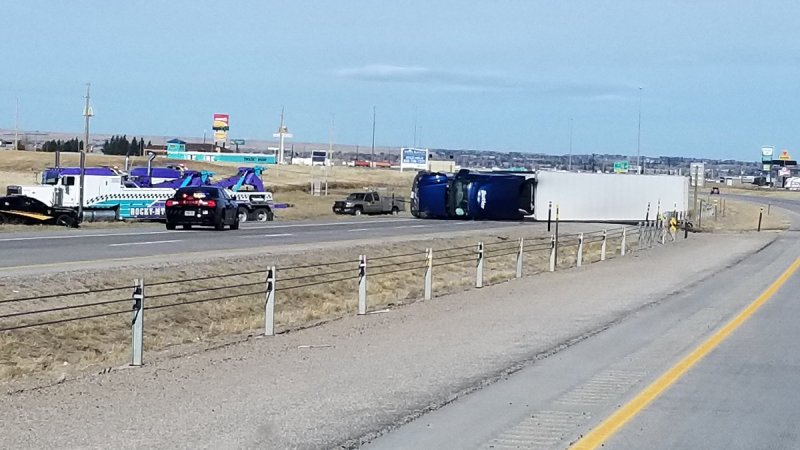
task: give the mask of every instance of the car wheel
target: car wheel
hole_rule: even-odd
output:
[[[248,210],[243,207],[239,207],[237,211],[238,218],[238,222],[246,222],[248,219]]]
[[[220,231],[224,230],[225,224],[224,218],[222,217],[221,217],[215,222],[214,226],[215,230]]]
[[[176,225],[173,223],[166,222],[166,229],[169,230],[174,230],[176,229]]]
[[[59,226],[70,227],[73,225],[73,218],[68,215],[62,214],[63,215],[59,215],[56,219],[55,224]]]
[[[270,211],[266,209],[260,208],[255,211],[255,213],[256,221],[261,222],[266,222],[270,220]]]
[[[395,207],[392,208],[391,214],[394,215],[399,215],[399,208],[395,206]]]
[[[238,216],[230,226],[230,229],[233,230],[238,230],[239,228],[240,222]]]

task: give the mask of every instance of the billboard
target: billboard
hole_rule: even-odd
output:
[[[690,163],[690,185],[692,186],[705,187],[705,163]]]
[[[225,142],[227,139],[227,131],[223,130],[218,130],[214,131],[214,141],[217,142]]]
[[[429,153],[428,149],[405,148],[401,148],[401,170],[407,168],[423,170],[427,170],[428,166]]]
[[[213,116],[213,120],[212,129],[216,131],[216,130],[220,130],[229,131],[229,115],[227,114],[215,113]]]
[[[326,165],[327,157],[329,152],[322,150],[313,150],[311,157],[311,165]]]

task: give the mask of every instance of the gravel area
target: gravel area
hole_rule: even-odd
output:
[[[0,448],[311,448],[350,447],[407,421],[612,325],[636,310],[670,299],[670,295],[772,242],[776,233],[737,235],[692,235],[689,240],[601,263],[551,274],[545,274],[418,303],[381,314],[345,318],[316,327],[269,338],[260,338],[186,357],[163,361],[138,369],[118,369],[104,375],[94,375],[39,389],[13,392],[13,385],[6,385],[0,416]]]

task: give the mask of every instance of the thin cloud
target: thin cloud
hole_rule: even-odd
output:
[[[375,64],[358,67],[338,69],[334,73],[337,77],[354,80],[373,82],[419,84],[457,90],[471,90],[475,88],[509,88],[515,85],[514,81],[502,74],[436,69],[419,66],[406,66]]]
[[[477,92],[491,90],[519,91],[541,96],[549,96],[594,101],[619,101],[634,98],[637,87],[628,83],[607,83],[561,80],[554,81],[517,78],[504,73],[438,69],[421,66],[406,66],[379,64],[374,64],[351,68],[344,68],[334,71],[334,75],[340,78],[358,81],[378,83],[411,84],[430,87],[438,91],[451,92]]]

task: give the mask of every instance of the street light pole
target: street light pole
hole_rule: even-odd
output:
[[[568,170],[571,171],[572,165],[573,136],[573,120],[574,119],[570,118],[569,133],[569,153],[568,166]]]
[[[374,168],[374,163],[375,155],[374,157],[375,149],[375,135],[376,123],[375,125],[376,119],[376,108],[377,107],[373,106],[373,112],[372,133],[371,158],[371,164]]]
[[[641,120],[642,98],[642,87],[639,87],[639,97],[638,120],[637,143],[637,170],[639,175],[643,173],[641,165],[640,141],[641,135]]]
[[[84,140],[83,147],[80,154],[80,179],[79,194],[78,217],[79,222],[83,222],[84,193],[85,169],[85,164],[86,152],[88,148],[89,138],[89,126],[90,118],[93,114],[90,108],[90,83],[87,83],[87,89],[85,99],[84,117],[85,119]]]

